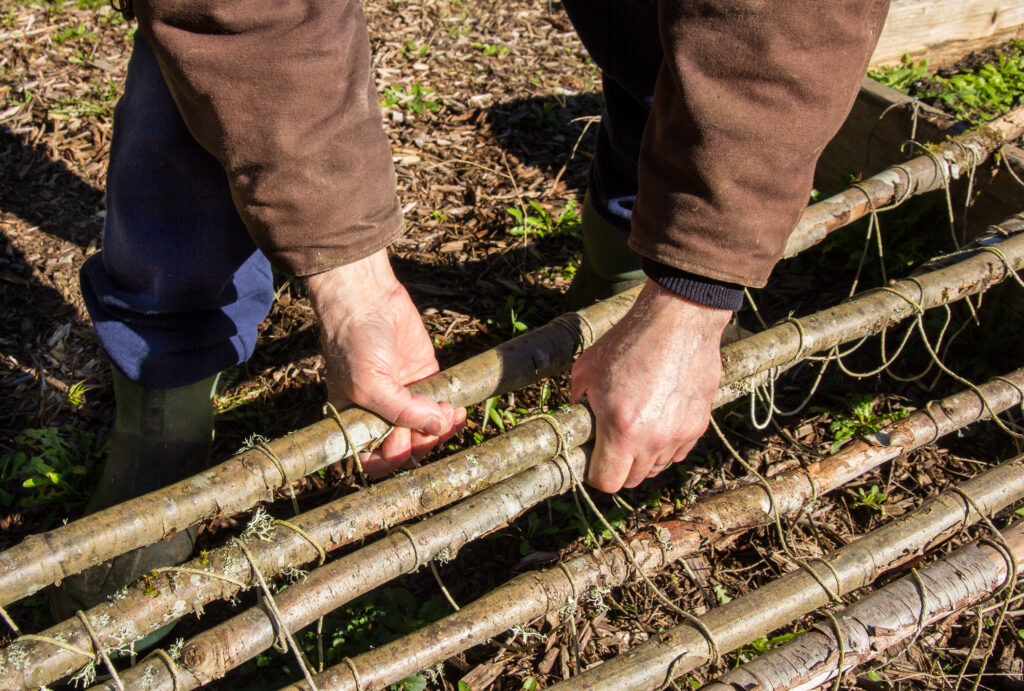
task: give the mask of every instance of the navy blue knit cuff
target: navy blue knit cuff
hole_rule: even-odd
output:
[[[645,258],[642,262],[642,268],[648,277],[662,287],[688,300],[709,307],[737,311],[742,308],[744,301],[744,294],[742,286],[697,275]]]

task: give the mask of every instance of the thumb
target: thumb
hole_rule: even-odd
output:
[[[354,402],[376,413],[397,426],[416,430],[432,436],[442,436],[447,430],[446,417],[438,403],[424,396],[414,393],[391,377],[383,375],[375,378],[364,387],[360,387],[362,395],[356,398]]]

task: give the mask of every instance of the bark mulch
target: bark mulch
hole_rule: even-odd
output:
[[[573,205],[581,202],[601,104],[599,72],[586,55],[559,5],[518,0],[487,6],[435,0],[369,1],[365,3],[386,130],[391,140],[408,234],[393,247],[395,268],[420,308],[443,367],[558,315],[580,254]],[[79,515],[97,471],[114,408],[109,373],[78,292],[77,270],[99,248],[105,211],[103,191],[114,105],[121,91],[134,28],[99,0],[53,3],[17,1],[0,11],[0,298],[0,548]],[[409,680],[405,688],[456,689],[461,678],[474,690],[543,687],[640,642],[677,621],[642,584],[617,589],[579,614],[580,659],[557,615],[531,624],[510,648],[483,645],[444,663],[438,675]],[[218,458],[226,457],[254,432],[273,438],[318,419],[325,386],[313,315],[300,284],[278,276],[279,293],[251,361],[225,374],[218,398]],[[810,557],[831,550],[917,506],[921,500],[1015,452],[1011,443],[984,424],[892,463],[817,502],[790,528],[793,546]],[[808,411],[761,432],[750,426],[746,401],[718,413],[741,452],[767,475],[818,458],[832,446],[837,421],[849,420],[852,400],[866,394],[878,413],[913,408],[960,387],[931,375],[916,383],[828,376]],[[590,549],[569,498],[553,499],[513,524],[467,547],[440,573],[457,601],[468,602],[520,572]],[[656,581],[671,596],[697,614],[793,569],[769,529],[761,529],[664,572]],[[409,576],[328,618],[325,628],[332,663],[448,613],[430,573]],[[743,482],[744,471],[709,436],[684,463],[622,496],[639,511],[630,517],[604,496],[599,501],[627,532],[651,521],[675,516],[693,498]],[[779,269],[770,286],[757,295],[769,320],[810,312],[844,297],[864,236],[855,229]],[[891,685],[938,687],[969,651],[975,630],[953,618],[932,629],[905,657],[875,673],[850,674],[846,681],[874,690]],[[986,300],[981,328],[967,328],[947,355],[976,380],[1020,365],[1019,353],[1005,353],[1003,333],[1021,327]],[[270,652],[210,688],[274,688],[297,675],[290,657]],[[568,402],[567,379],[560,378],[497,400],[507,419]],[[998,661],[987,671],[1020,684],[1020,611],[1000,635]],[[890,225],[901,239],[930,218],[937,235],[903,257],[935,249],[944,237],[943,209],[908,212]],[[337,467],[303,482],[301,502],[310,507],[352,482]],[[26,630],[41,630],[49,623],[43,595],[10,608]],[[214,603],[203,620],[185,619],[175,635],[187,636],[237,611],[238,604]],[[813,373],[806,368],[779,382],[780,405],[802,399]],[[201,544],[215,544],[248,517],[220,516],[202,528]],[[466,429],[448,448],[460,448],[496,431],[476,409]],[[39,487],[22,487],[29,478],[47,478],[45,469],[24,463],[42,457],[61,478]],[[522,235],[509,208],[537,217],[542,229]],[[904,373],[922,368],[924,352],[912,346],[897,368]],[[849,364],[877,365],[877,347],[870,343]],[[779,640],[772,637],[740,651],[742,659]],[[713,676],[705,669],[687,680],[694,685]],[[284,499],[270,510],[288,516]],[[957,307],[956,327],[969,317]],[[741,323],[757,328],[747,310]],[[808,626],[807,619],[776,635]]]

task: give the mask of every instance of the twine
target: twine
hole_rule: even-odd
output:
[[[399,526],[394,528],[392,532],[402,534],[408,539],[412,546],[415,562],[414,566],[409,572],[409,574],[419,570],[424,564],[419,551],[419,548],[414,537],[407,527],[403,526]]]
[[[261,439],[256,442],[253,448],[260,450],[267,457],[272,461],[282,478],[282,483],[289,491],[293,510],[297,515],[300,511],[293,484],[286,472],[282,459],[278,455],[266,442]]]
[[[83,625],[90,638],[95,651],[99,656],[110,674],[115,687],[120,691],[124,691],[124,685],[119,677],[116,669],[107,654],[105,649],[84,612],[79,610],[76,615]]]
[[[348,453],[347,457],[352,458],[360,479],[361,484],[364,489],[369,486],[359,454],[353,442],[345,424],[342,420],[338,411],[330,402],[326,402],[323,408],[324,414],[328,414],[337,424],[346,442],[346,446]],[[391,430],[388,430],[385,435],[389,434]]]
[[[356,691],[363,691],[363,687],[362,682],[354,661],[348,657],[344,657],[342,661],[348,668],[352,674],[356,689]]]
[[[561,326],[569,332],[574,341],[574,356],[579,354],[593,345],[596,340],[596,330],[582,312],[577,311],[560,315],[551,320],[548,324]],[[579,324],[585,325],[589,333],[584,333]]]
[[[263,593],[269,614],[279,632],[286,640],[307,682],[313,691],[319,691],[313,679],[312,673],[302,651],[296,643],[291,633],[286,625],[272,593],[258,565],[255,557],[244,542],[236,537],[230,540],[239,547],[247,559],[254,576],[258,582]]]
[[[178,691],[181,685],[181,682],[176,663],[170,655],[164,650],[160,648],[156,648],[139,664],[141,664],[150,658],[155,657],[162,661],[170,673],[172,680],[172,691]]]
[[[318,565],[324,565],[326,558],[326,551],[324,547],[307,532],[297,525],[288,521],[280,519],[275,519],[276,524],[289,530],[299,535],[312,545],[317,552],[318,556]]]

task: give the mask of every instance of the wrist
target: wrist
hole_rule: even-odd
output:
[[[668,324],[676,324],[689,326],[700,324],[720,334],[731,320],[734,314],[732,310],[704,305],[681,296],[648,278],[638,298],[635,307],[654,314],[658,318],[664,319]]]
[[[321,316],[336,309],[340,301],[353,304],[365,304],[367,300],[377,302],[394,290],[401,287],[391,268],[386,249],[382,249],[373,254],[353,262],[307,277],[306,282],[312,305],[317,313]]]

